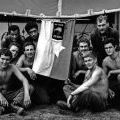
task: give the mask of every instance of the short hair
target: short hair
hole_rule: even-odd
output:
[[[11,31],[16,31],[17,29],[20,34],[20,30],[18,25],[12,25],[8,27],[8,33],[10,34]]]
[[[34,51],[36,49],[35,44],[32,42],[25,42],[23,48],[25,52],[25,47],[31,45],[34,47]]]
[[[14,42],[12,42],[11,44],[10,42],[9,48],[10,50],[11,46],[15,45],[14,46],[18,47],[18,49],[20,49],[20,45],[18,43]]]
[[[5,48],[1,49],[0,50],[0,56],[3,55],[11,57],[9,58],[12,59],[12,54],[9,49]]]
[[[96,22],[100,22],[101,23],[104,19],[107,23],[108,21],[108,17],[105,15],[100,15],[99,17],[98,15]]]
[[[109,38],[105,39],[106,40],[102,43],[105,45],[110,43],[115,47],[116,46],[115,39],[113,38]]]
[[[29,22],[25,25],[25,29],[28,34],[29,32],[29,30],[33,28],[36,28],[38,31],[38,26],[36,22]]]
[[[97,59],[97,57],[95,53],[96,52],[90,51],[82,58],[86,58],[89,57],[95,59]]]
[[[83,42],[87,43],[88,47],[90,47],[90,40],[89,40],[85,37],[81,37],[78,41],[78,47],[79,45],[79,44]]]

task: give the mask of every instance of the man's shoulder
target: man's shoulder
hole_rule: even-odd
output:
[[[109,27],[109,29],[108,27],[109,32],[114,33],[118,33],[118,31],[114,28]]]
[[[103,62],[106,61],[106,62],[111,60],[112,59],[108,56],[106,56],[103,61]]]
[[[77,59],[79,55],[79,59],[83,58],[82,57],[80,52],[79,51],[75,51],[74,53],[73,51],[73,57]]]
[[[103,61],[103,63],[107,63],[111,60],[109,56],[106,56]]]
[[[104,58],[103,63],[104,65],[108,65],[112,64],[112,59],[108,56]]]
[[[96,68],[94,72],[101,73],[103,70],[101,67],[97,66],[96,67]]]
[[[12,73],[12,69],[13,71],[16,66],[13,64],[9,64],[9,69],[8,67],[9,73],[11,71]]]
[[[94,29],[91,33],[91,36],[94,36],[98,34],[99,33],[98,29]]]
[[[23,53],[19,58],[19,59],[24,60],[25,60],[25,55]]]
[[[25,42],[31,42],[31,40],[34,40],[29,36],[28,35],[25,39]]]
[[[79,52],[80,51],[76,51],[74,52],[73,53],[74,58],[75,57],[78,56]]]

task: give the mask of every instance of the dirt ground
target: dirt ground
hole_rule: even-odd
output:
[[[0,116],[0,120],[120,120],[120,111],[112,109],[105,111],[107,112],[97,113],[92,113],[89,111],[81,111],[77,113],[72,113],[74,112],[59,109],[57,106],[53,105],[41,105],[43,106],[38,106],[33,108],[26,112],[26,114],[21,116],[14,113],[5,114]]]

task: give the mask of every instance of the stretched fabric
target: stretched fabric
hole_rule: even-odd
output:
[[[66,28],[64,33],[64,37],[63,40],[56,40],[52,39],[53,23],[53,21],[43,20],[41,26],[40,36],[39,37],[37,46],[36,51],[36,53],[33,65],[33,70],[38,74],[51,77],[57,79],[63,80],[67,79],[69,72],[70,61],[71,55],[72,46],[74,31],[74,21],[67,22],[66,24]]]

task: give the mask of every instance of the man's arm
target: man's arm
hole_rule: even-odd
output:
[[[18,61],[16,65],[19,69],[21,72],[27,72],[29,75],[31,79],[35,80],[36,78],[36,74],[35,73],[31,68],[27,67],[22,67],[23,65],[23,63],[25,59],[25,55],[21,55],[21,56]]]
[[[79,70],[76,72],[75,73],[73,77],[75,78],[79,76],[81,74],[85,74],[87,72],[84,70]]]
[[[23,61],[25,60],[25,55],[23,53],[23,56],[22,54],[16,64],[20,69],[23,65]]]
[[[89,80],[88,80],[81,85],[74,91],[70,94],[74,95],[79,94],[79,93],[84,91],[88,89],[88,88],[96,83],[99,79],[101,75],[101,70],[99,69],[95,71],[94,72]]]
[[[28,81],[22,74],[15,65],[12,65],[12,68],[13,72],[19,80],[23,83],[24,91],[24,102],[25,106],[28,106],[29,105],[31,101],[30,100],[29,89],[29,85]]]
[[[104,58],[102,65],[102,67],[105,73],[108,74],[108,69],[107,64]]]
[[[108,73],[111,75],[112,74],[120,74],[120,69],[116,69],[118,70],[112,70]]]

